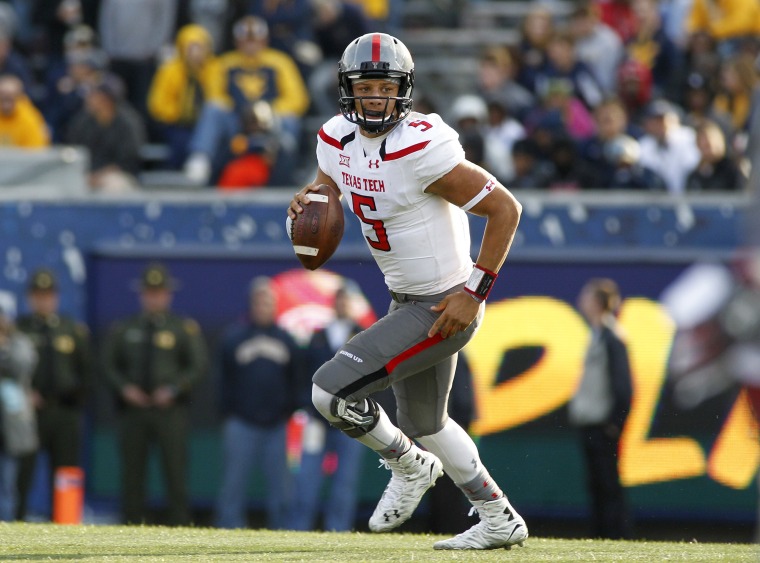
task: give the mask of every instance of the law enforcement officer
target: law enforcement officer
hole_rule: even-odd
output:
[[[33,343],[30,338],[17,329],[10,316],[0,308],[0,521],[10,521],[14,519],[18,497],[17,490],[17,475],[19,458],[37,449],[38,445],[36,425],[33,408],[29,396],[31,392],[31,381],[37,358]]]
[[[32,380],[32,400],[36,410],[40,450],[45,450],[48,454],[51,468],[49,478],[51,493],[55,469],[64,466],[79,466],[81,462],[82,429],[86,396],[92,378],[92,362],[89,330],[84,324],[59,313],[59,294],[57,280],[49,269],[40,269],[33,274],[27,288],[27,299],[30,312],[17,320],[17,327],[29,336],[34,344],[39,358]],[[25,520],[27,509],[27,498],[33,479],[37,456],[35,452],[21,458],[18,477],[19,500],[16,513],[17,520]]]
[[[167,523],[171,525],[184,525],[190,522],[186,481],[188,406],[190,392],[206,372],[207,350],[198,325],[194,320],[169,312],[176,283],[162,264],[152,264],[145,269],[140,285],[141,312],[116,324],[109,333],[104,346],[104,374],[117,393],[121,420],[122,488],[122,507],[125,523],[140,523],[146,520],[145,504],[147,460],[150,445],[155,441],[160,451],[168,506]]]

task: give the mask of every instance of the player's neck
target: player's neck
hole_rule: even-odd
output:
[[[361,136],[371,139],[375,139],[379,138],[384,137],[390,133],[399,123],[394,123],[394,124],[380,132],[369,132],[359,126],[359,131]]]

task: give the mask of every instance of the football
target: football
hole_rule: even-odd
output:
[[[304,267],[310,270],[315,270],[324,264],[333,254],[337,248],[342,238],[344,230],[344,212],[340,199],[330,186],[323,184],[318,186],[317,191],[307,193],[311,203],[302,206],[304,210],[295,220],[290,223],[290,237],[295,253]]]

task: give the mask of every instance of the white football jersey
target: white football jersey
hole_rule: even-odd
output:
[[[317,154],[319,167],[335,181],[352,211],[359,219],[363,233],[372,254],[384,275],[387,286],[395,292],[422,295],[435,295],[467,280],[474,266],[470,254],[470,236],[468,220],[465,211],[440,197],[423,192],[429,185],[449,172],[464,159],[464,151],[458,140],[458,134],[436,114],[426,115],[414,112],[382,138],[370,139],[361,136],[358,127],[339,115],[326,122],[318,133]]]

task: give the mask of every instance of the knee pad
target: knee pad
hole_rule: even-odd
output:
[[[337,419],[331,412],[332,403],[337,397],[330,393],[324,390],[316,384],[313,384],[312,389],[312,403],[317,410],[326,420],[332,424]]]
[[[380,412],[378,404],[369,397],[358,403],[350,403],[343,399],[325,391],[315,384],[312,390],[312,401],[315,407],[333,427],[338,428],[350,437],[359,437],[371,431],[378,423]]]
[[[379,418],[379,408],[377,403],[369,397],[360,403],[350,404],[343,399],[335,397],[331,407],[331,413],[339,419],[335,422],[330,423],[352,438],[360,437],[374,429],[378,422]]]

